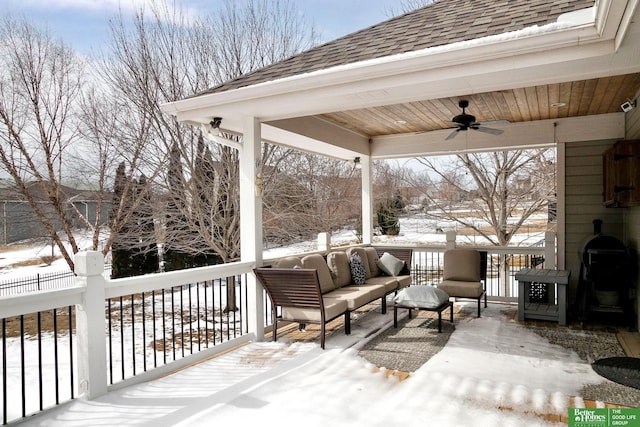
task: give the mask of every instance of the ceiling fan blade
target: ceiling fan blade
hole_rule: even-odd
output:
[[[446,140],[450,140],[454,138],[461,129],[459,127],[458,129],[454,129],[445,139]]]
[[[482,126],[489,125],[506,125],[512,123],[508,120],[501,119],[503,120],[486,121],[480,122],[480,125],[484,125]]]
[[[480,126],[472,128],[481,132],[490,134],[495,135],[500,135],[505,131],[498,129],[490,128],[482,126]]]

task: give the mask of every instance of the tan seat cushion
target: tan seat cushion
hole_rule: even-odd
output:
[[[327,297],[347,301],[348,309],[352,311],[378,298],[381,298],[385,293],[385,289],[383,285],[363,285],[342,287],[328,293]]]
[[[398,287],[398,282],[397,277],[381,276],[373,277],[366,280],[365,285],[369,284],[374,285],[383,285],[385,288],[385,293],[394,292]]]
[[[331,272],[323,256],[319,254],[311,254],[302,258],[301,260],[303,268],[308,269],[313,269],[317,270],[318,278],[322,294],[334,290],[335,286]]]
[[[443,290],[452,297],[478,298],[482,295],[483,291],[483,286],[481,282],[456,281],[454,280],[446,280],[437,285],[438,288]]]
[[[395,276],[394,278],[398,283],[398,289],[401,289],[410,286],[412,283],[412,279],[411,275],[405,275],[401,276]]]
[[[335,286],[337,288],[351,284],[351,273],[348,256],[344,251],[335,251],[328,254],[326,262],[332,274]]]
[[[282,307],[282,316],[283,320],[317,322],[321,322],[321,318],[320,311],[316,309],[292,307]],[[347,311],[348,305],[346,301],[334,298],[323,297],[323,301],[325,309],[325,320],[334,318]]]

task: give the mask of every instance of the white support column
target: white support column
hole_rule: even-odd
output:
[[[455,230],[451,230],[446,232],[446,249],[454,249],[456,246],[456,241],[457,233]]]
[[[546,269],[556,269],[556,234],[552,231],[546,231],[545,235],[544,265]]]
[[[241,261],[246,262],[252,262],[261,267],[263,258],[262,254],[263,248],[262,209],[262,177],[261,140],[261,124],[255,117],[249,117],[244,119],[243,146],[239,154],[240,192],[240,199]],[[257,340],[262,340],[264,336],[264,301],[262,288],[253,274],[247,274],[248,320],[248,331],[255,334]]]
[[[565,188],[566,182],[566,143],[558,143],[556,149],[556,165],[557,181],[556,186],[557,190],[557,194],[556,198],[557,202],[556,214],[557,228],[557,266],[561,269],[565,269],[567,256],[566,251],[566,220],[565,216],[566,210],[566,192]]]
[[[78,374],[79,394],[91,400],[107,393],[107,371],[105,325],[105,281],[103,276],[104,266],[104,258],[101,252],[93,251],[76,253],[74,261],[77,285],[86,287],[82,304],[76,306],[77,363],[78,367]]]
[[[318,251],[324,252],[327,253],[331,250],[331,237],[330,233],[324,232],[322,232],[318,234],[317,241],[317,247]]]
[[[362,205],[362,243],[367,244],[371,244],[373,240],[373,195],[372,172],[372,163],[371,156],[363,155],[360,158],[361,169]]]

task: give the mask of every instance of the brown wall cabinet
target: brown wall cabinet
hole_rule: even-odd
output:
[[[619,141],[603,153],[603,202],[606,207],[623,207],[636,206],[640,205],[640,140]]]

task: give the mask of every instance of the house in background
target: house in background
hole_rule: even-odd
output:
[[[371,243],[373,235],[371,160],[555,146],[558,154],[557,265],[572,272],[568,301],[575,306],[581,263],[581,242],[593,235],[593,219],[603,220],[603,231],[637,250],[640,243],[640,206],[606,207],[603,203],[603,153],[620,139],[640,139],[640,109],[636,102],[640,92],[640,0],[440,0],[433,4],[344,37],[190,97],[167,104],[163,108],[179,120],[203,128],[214,142],[235,145],[217,132],[242,135],[240,149],[242,245],[242,261],[262,263],[262,243],[260,187],[260,141],[265,141],[352,162],[358,157],[362,167],[363,243]],[[467,114],[473,114],[477,122],[498,121],[501,134],[465,122],[452,129],[451,118],[460,114],[462,101],[468,101]]]
[[[30,239],[50,239],[48,231],[27,200],[13,184],[0,186],[0,244],[8,244]],[[108,221],[109,208],[111,204],[110,195],[108,195],[109,200],[102,202],[99,220],[97,219],[100,195],[93,191],[87,190],[80,190],[69,186],[61,185],[61,191],[67,206],[66,212],[73,228],[80,229],[88,229],[87,223],[105,225]],[[62,226],[42,189],[37,184],[33,183],[28,186],[28,190],[33,198],[58,231],[62,230]]]

